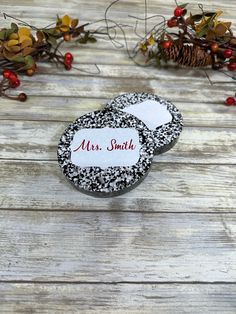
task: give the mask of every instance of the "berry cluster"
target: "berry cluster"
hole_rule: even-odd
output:
[[[224,32],[230,32],[230,27],[231,23],[225,23],[217,21],[217,17],[218,13],[212,14],[207,17],[203,15],[202,22],[197,25],[195,21],[199,21],[201,16],[191,16],[187,19],[184,18],[187,12],[185,5],[179,6],[174,9],[173,16],[166,23],[168,28],[172,28],[176,27],[181,28],[186,32],[188,26],[192,26],[195,32],[197,30],[202,34],[194,41],[198,41],[200,45],[202,44],[200,41],[200,37],[204,38],[205,41],[203,46],[208,50],[212,57],[212,69],[219,70],[225,68],[230,72],[236,71],[236,59],[235,48],[236,44],[235,37],[232,36],[232,32],[230,33],[229,40],[222,44],[222,41],[220,36],[224,35]],[[173,43],[173,39],[167,34],[168,40],[162,41],[161,45],[163,49],[168,49]],[[236,105],[236,94],[235,97],[229,97],[225,100],[225,104],[228,106]],[[211,16],[212,20],[215,18],[215,25],[218,25],[217,32],[216,30],[214,35],[214,29],[210,28],[210,22],[208,23]],[[204,30],[204,26],[207,30],[208,26],[211,32],[212,39],[209,34],[209,33],[205,35]],[[219,32],[223,32],[222,34]],[[217,34],[219,37],[218,39]]]
[[[72,66],[73,59],[73,55],[69,52],[67,52],[67,54],[66,52],[64,56],[64,60],[63,62],[66,70],[71,70]]]
[[[10,70],[6,69],[5,69],[2,74],[3,78],[1,82],[0,83],[0,96],[3,96],[10,99],[18,100],[23,102],[26,101],[27,97],[28,96],[24,93],[21,93],[16,96],[10,96],[5,93],[5,91],[11,88],[15,88],[19,87],[21,82],[20,81],[18,78],[17,74]]]

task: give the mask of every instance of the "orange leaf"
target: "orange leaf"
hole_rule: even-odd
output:
[[[29,39],[25,39],[21,44],[21,49],[24,49],[26,47],[32,46],[32,42],[31,38],[27,38]]]
[[[21,27],[20,29],[19,27],[18,33],[19,37],[24,36],[22,35],[26,36],[30,36],[30,29],[25,27]]]
[[[69,26],[70,24],[70,17],[68,15],[64,15],[66,16],[63,16],[62,20],[62,24],[66,26]]]
[[[31,43],[32,46],[32,40],[29,36],[23,35],[22,34],[19,38],[19,43],[23,43],[25,40],[29,40]]]

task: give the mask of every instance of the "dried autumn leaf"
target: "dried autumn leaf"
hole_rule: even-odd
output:
[[[30,37],[25,35],[21,35],[19,39],[19,43],[21,44],[25,41],[29,41],[31,44],[32,46],[32,39]]]
[[[211,29],[209,29],[206,34],[206,40],[209,40],[210,41],[215,39],[216,37],[216,36],[215,32]]]
[[[236,45],[236,38],[233,38],[230,40],[230,44],[235,45]]]
[[[12,31],[16,33],[18,31],[18,27],[16,23],[11,23],[11,29],[14,30]]]
[[[18,55],[13,56],[13,58],[11,58],[11,62],[12,61],[19,63],[25,63],[25,58],[20,54],[16,54]]]
[[[3,49],[3,54],[6,59],[11,60],[15,55],[15,53],[13,52],[11,52],[5,49],[4,51]]]
[[[22,52],[23,56],[25,56],[29,55],[35,51],[37,49],[30,47],[25,47]]]
[[[31,38],[28,38],[24,40],[21,44],[21,49],[24,49],[25,47],[32,46],[32,42]]]
[[[10,51],[10,46],[9,48],[7,42],[5,42],[4,41],[3,46],[5,49],[4,50]]]
[[[17,33],[12,33],[9,37],[9,39],[13,39],[17,40],[19,37]]]
[[[5,38],[6,32],[3,28],[0,32],[0,40],[4,40]]]
[[[65,32],[69,31],[69,27],[65,25],[61,25],[63,26],[60,26],[60,30],[63,32]]]
[[[79,20],[77,19],[73,19],[71,22],[71,27],[74,28],[78,25]]]
[[[18,44],[18,40],[12,39],[8,41],[7,44],[8,47],[16,46]]]
[[[224,23],[220,23],[215,27],[215,31],[214,29],[216,35],[219,37],[221,37],[226,33],[228,29],[226,25]]]
[[[155,44],[155,40],[154,40],[153,36],[150,36],[147,40],[148,45],[154,45]]]
[[[39,44],[40,43],[44,40],[44,35],[42,31],[37,31],[36,34]]]
[[[30,36],[30,29],[25,27],[21,27],[20,29],[19,27],[18,33],[19,37],[24,36]]]
[[[68,15],[64,15],[62,18],[62,24],[66,26],[69,26],[70,24],[70,17]]]
[[[54,36],[49,36],[47,39],[47,41],[50,45],[55,46],[57,45],[57,41],[56,38],[52,37]]]
[[[145,52],[147,49],[147,45],[143,43],[140,43],[139,48],[141,51]]]
[[[10,51],[13,52],[17,52],[21,51],[21,48],[20,47],[16,45],[17,46],[14,46],[10,47]]]

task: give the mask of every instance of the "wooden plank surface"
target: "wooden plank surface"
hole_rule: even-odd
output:
[[[5,159],[21,159],[44,160],[56,160],[56,154],[58,142],[64,130],[67,126],[68,122],[65,123],[48,121],[43,122],[29,121],[14,121],[2,120],[0,127],[0,158]],[[201,128],[185,127],[177,145],[167,153],[155,157],[155,162],[188,163],[231,164],[236,164],[236,152],[235,148],[236,140],[236,130],[233,128]]]
[[[169,163],[154,163],[149,174],[142,184],[128,193],[114,198],[97,199],[80,193],[65,179],[56,162],[32,161],[27,160],[23,161],[18,161],[11,160],[7,161],[1,161],[0,176],[2,179],[0,182],[0,188],[2,192],[0,196],[0,207],[3,209],[27,209],[62,210],[67,211],[72,210],[79,211],[83,210],[90,211],[129,211],[158,212],[162,211],[173,212],[235,212],[235,188],[236,169],[234,165],[175,164]]]
[[[75,66],[86,72],[68,71],[43,63],[39,64],[38,74],[32,77],[21,76],[22,86],[15,92],[24,91],[29,95],[28,102],[22,103],[1,99],[0,112],[0,312],[4,314],[17,313],[79,313],[84,314],[102,313],[129,314],[236,313],[236,198],[235,194],[236,178],[236,107],[228,108],[223,105],[224,98],[234,94],[235,82],[223,74],[207,70],[212,86],[203,70],[178,68],[174,65],[168,65],[159,69],[152,67],[138,67],[128,58],[125,48],[117,49],[108,40],[100,39],[97,43],[80,46],[72,42],[62,47],[62,52],[71,51],[75,58]],[[66,125],[82,114],[102,108],[107,101],[118,94],[136,91],[152,92],[173,101],[183,114],[185,126],[178,143],[171,151],[156,157],[149,175],[135,190],[115,198],[99,199],[84,195],[75,190],[63,176],[56,162],[56,149],[58,140]],[[111,2],[107,0],[81,1],[29,0],[1,0],[0,10],[34,25],[43,26],[55,20],[56,14],[79,16],[81,23],[97,20],[104,17],[104,11]],[[120,23],[135,25],[129,14],[144,17],[144,0],[122,0],[110,10],[109,17]],[[222,20],[233,21],[233,30],[236,30],[236,9],[234,1],[209,0],[202,2],[206,10],[223,10]],[[148,14],[162,14],[167,18],[171,15],[175,4],[172,0],[148,0]],[[132,28],[125,28],[129,47],[133,47],[137,40]],[[190,11],[197,12],[198,0],[191,0]],[[118,32],[117,39],[124,44],[122,34]],[[8,25],[12,20],[2,20],[1,25]],[[94,64],[100,68],[98,74]],[[98,27],[102,22],[92,26]]]
[[[0,276],[2,280],[25,280],[29,281],[102,282],[202,282],[225,282],[235,283],[236,273],[235,253],[236,241],[236,214],[177,214],[151,213],[93,212],[64,212],[18,211],[0,211],[0,219],[2,223],[0,248],[3,255],[1,259]]]
[[[204,285],[198,284],[194,285],[182,284],[98,284],[45,284],[34,284],[4,283],[0,285],[0,292],[1,308],[5,314],[14,313],[35,313],[39,314],[52,313],[65,314],[63,313],[100,314],[106,313],[115,314],[131,314],[138,313],[142,314],[153,313],[173,314],[174,313],[181,314],[185,313],[198,314],[212,313],[213,314],[235,314],[236,300],[236,286],[223,284],[213,285]]]

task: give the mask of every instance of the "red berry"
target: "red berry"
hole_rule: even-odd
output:
[[[17,75],[15,73],[11,72],[8,78],[10,81],[15,81],[17,79]]]
[[[26,101],[27,99],[27,95],[24,93],[20,93],[18,96],[18,100],[22,102]]]
[[[12,71],[8,70],[4,70],[2,74],[4,78],[9,79],[9,77],[12,73]]]
[[[236,69],[236,63],[235,62],[233,63],[229,63],[227,67],[229,71],[235,71]]]
[[[174,11],[174,16],[176,17],[180,17],[183,13],[183,9],[180,7],[176,7]]]
[[[170,18],[167,22],[167,26],[170,28],[178,26],[177,25],[177,19],[173,18],[171,20]]]
[[[232,56],[233,52],[231,49],[225,49],[223,53],[225,58],[230,58]]]
[[[163,41],[162,44],[162,48],[165,49],[169,48],[171,45],[172,44],[171,41]]]
[[[64,60],[66,60],[72,62],[73,60],[73,55],[69,52],[67,52],[64,56]]]
[[[15,80],[11,81],[10,82],[10,86],[13,88],[18,88],[16,87],[20,86],[20,80],[16,78]]]
[[[225,103],[227,106],[231,106],[235,104],[236,102],[235,98],[233,97],[228,97],[225,102]]]
[[[71,63],[66,63],[64,62],[65,69],[69,71],[69,69],[70,71],[72,67]]]

